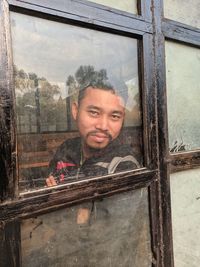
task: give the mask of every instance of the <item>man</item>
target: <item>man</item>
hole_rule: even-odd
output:
[[[125,115],[125,101],[121,95],[109,84],[105,83],[93,82],[85,86],[79,93],[78,102],[72,104],[72,115],[77,124],[80,135],[80,137],[65,141],[58,149],[54,157],[49,164],[51,175],[47,178],[46,182],[48,186],[53,186],[60,182],[74,178],[78,179],[82,178],[99,176],[132,169],[138,168],[139,165],[133,154],[132,149],[127,145],[122,145],[120,138],[120,134],[122,129]]]
[[[79,138],[70,139],[64,142],[58,149],[54,157],[50,163],[50,168],[51,174],[46,182],[48,186],[52,186],[62,181],[78,178],[76,179],[99,176],[132,169],[140,167],[133,154],[132,148],[128,145],[121,144],[121,132],[125,116],[125,97],[120,94],[116,89],[106,82],[95,81],[88,84],[79,92],[78,102],[72,104],[72,115],[76,122],[80,136]],[[134,192],[130,192],[102,199],[84,203],[67,210],[67,221],[65,217],[64,224],[58,223],[59,227],[65,224],[65,230],[61,233],[62,239],[64,234],[65,238],[73,242],[66,242],[64,259],[69,266],[80,264],[86,266],[92,265],[105,266],[117,264],[121,266],[129,265],[137,262],[138,255],[137,248],[141,242],[141,231],[145,232],[140,214],[146,210],[141,205],[141,198],[144,194],[137,190],[135,197]],[[95,248],[94,253],[90,251]],[[142,240],[144,244],[148,243]],[[136,219],[141,222],[137,223]],[[54,178],[58,175],[58,179]]]

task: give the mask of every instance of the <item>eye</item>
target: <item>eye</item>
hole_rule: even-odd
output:
[[[89,110],[88,113],[93,117],[97,117],[99,114],[99,112],[95,110]]]
[[[122,116],[119,114],[112,114],[112,120],[116,121],[121,119]]]

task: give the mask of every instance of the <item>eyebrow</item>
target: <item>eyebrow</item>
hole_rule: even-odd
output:
[[[87,105],[87,109],[95,109],[100,110],[102,109],[98,107],[93,105],[89,105],[88,107]]]
[[[94,109],[100,111],[102,110],[100,107],[92,105],[87,106],[87,109]],[[110,113],[115,114],[124,115],[124,112],[118,110],[114,110]]]

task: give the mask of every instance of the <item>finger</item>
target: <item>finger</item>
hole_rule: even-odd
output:
[[[46,180],[47,187],[48,186],[53,186],[57,185],[56,181],[52,175],[50,175]]]

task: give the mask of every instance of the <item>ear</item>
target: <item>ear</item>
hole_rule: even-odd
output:
[[[73,117],[75,121],[76,121],[78,113],[78,103],[76,102],[75,101],[72,105],[72,109],[71,107],[72,111],[71,109],[72,115]]]

